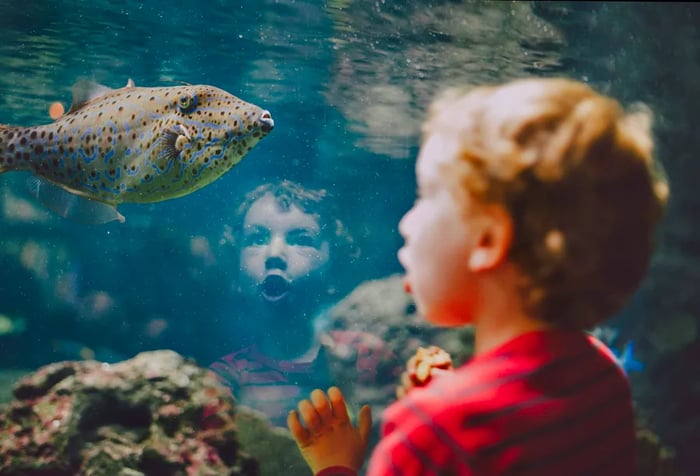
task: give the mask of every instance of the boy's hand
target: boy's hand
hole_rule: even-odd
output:
[[[357,429],[352,425],[342,393],[337,387],[330,387],[327,395],[319,389],[312,391],[310,400],[303,400],[298,405],[299,411],[290,411],[287,420],[288,426],[304,458],[314,474],[325,468],[333,466],[345,466],[358,472],[364,462],[371,426],[371,414],[369,406],[363,406],[359,412]]]
[[[407,394],[410,390],[416,387],[422,387],[426,385],[435,377],[453,370],[452,360],[449,354],[444,350],[436,346],[431,346],[427,348],[419,347],[415,355],[410,358],[407,363],[407,369],[402,374],[400,380],[400,384],[396,389],[397,398],[400,398]]]

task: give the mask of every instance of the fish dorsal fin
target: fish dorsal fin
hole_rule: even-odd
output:
[[[128,78],[127,83],[124,87],[126,88],[130,88],[135,87],[135,83],[133,79],[132,78]]]
[[[73,97],[71,107],[68,113],[71,113],[81,108],[86,104],[95,99],[114,91],[114,89],[89,80],[81,80],[74,84],[72,89]]]

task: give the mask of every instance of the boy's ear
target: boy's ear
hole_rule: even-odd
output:
[[[470,254],[468,266],[472,272],[485,271],[495,268],[505,260],[512,241],[513,229],[513,222],[511,216],[502,205],[488,205],[482,209],[481,214],[476,220],[478,224],[473,231],[476,235],[476,243]]]

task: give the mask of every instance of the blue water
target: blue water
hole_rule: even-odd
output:
[[[570,2],[543,4],[500,2],[492,4],[452,1],[278,0],[149,2],[131,1],[0,1],[0,123],[29,126],[50,122],[48,107],[55,100],[69,106],[72,84],[83,77],[116,88],[132,78],[138,86],[165,86],[185,83],[214,85],[270,110],[277,126],[237,167],[209,186],[184,198],[153,204],[120,206],[128,221],[98,226],[80,225],[48,215],[30,196],[23,173],[0,175],[0,315],[9,316],[18,328],[0,335],[0,367],[30,369],[66,356],[77,357],[85,346],[108,360],[166,346],[205,362],[217,357],[206,343],[207,336],[220,332],[218,317],[227,304],[229,264],[214,252],[213,262],[193,252],[190,244],[202,238],[215,247],[243,194],[259,183],[284,178],[331,191],[338,201],[340,217],[352,231],[362,253],[351,276],[343,276],[346,288],[401,271],[395,255],[401,243],[396,224],[415,198],[413,167],[419,143],[419,123],[430,100],[443,86],[501,81],[518,77],[563,75],[583,80],[626,101],[643,100],[658,108],[662,126],[684,106],[682,87],[693,83],[697,50],[696,10],[687,6],[615,6]],[[659,148],[672,180],[679,176],[667,227],[676,233],[666,242],[678,249],[674,259],[695,264],[699,254],[692,237],[698,226],[688,211],[692,185],[682,181],[689,163],[671,158],[675,140],[661,134]],[[655,310],[666,312],[653,282],[614,320],[620,352],[629,339],[643,342],[635,347],[643,360]],[[641,372],[652,372],[655,363],[679,362],[688,369],[665,387],[664,400],[686,395],[698,380],[697,364],[687,363],[697,353],[697,338],[660,356],[646,356],[652,362]],[[87,296],[109,309],[108,317],[87,321],[79,316],[76,303]],[[664,403],[652,398],[648,408],[658,413],[662,430],[685,418],[680,409],[663,414]],[[167,333],[155,340],[144,332],[145,321],[167,322]],[[698,322],[698,302],[680,302],[670,306]],[[689,437],[668,431],[668,439],[682,450]],[[14,211],[30,207],[35,218],[13,218]],[[648,58],[670,57],[666,70]],[[674,278],[660,271],[649,280]],[[689,271],[681,286],[698,276]],[[686,467],[698,462],[685,455]]]

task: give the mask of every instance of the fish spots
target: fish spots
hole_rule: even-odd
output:
[[[128,176],[134,176],[138,174],[140,170],[140,167],[135,164],[131,164],[128,168],[126,172]]]
[[[121,176],[121,169],[117,168],[109,168],[106,173],[106,177],[112,181],[116,180],[117,179]]]

